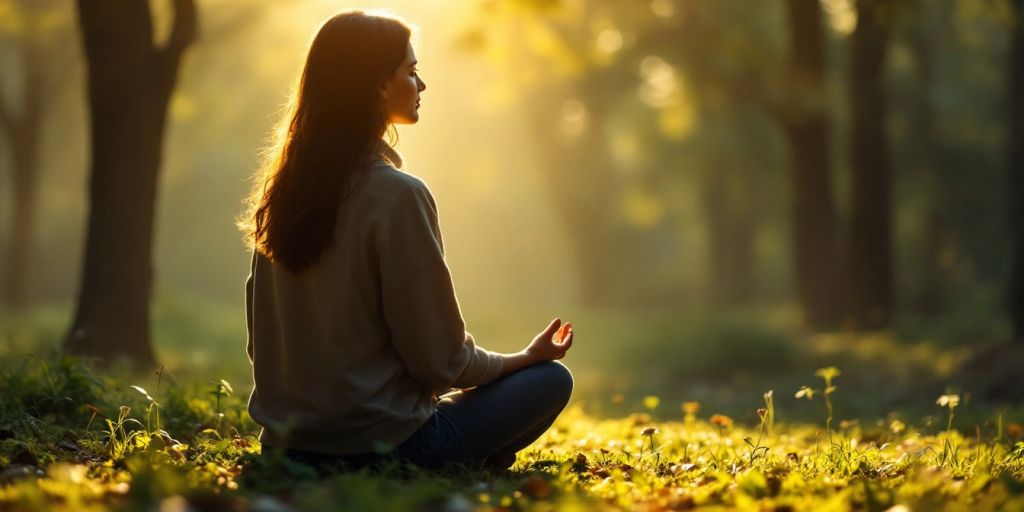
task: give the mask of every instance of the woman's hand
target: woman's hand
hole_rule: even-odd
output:
[[[514,354],[502,354],[503,364],[500,376],[508,375],[530,366],[551,360],[563,358],[572,344],[573,334],[570,322],[562,325],[560,319],[555,318],[548,327],[534,338],[527,348]]]
[[[524,352],[536,363],[559,359],[563,358],[572,345],[573,337],[573,333],[570,322],[563,326],[560,319],[555,318],[546,329],[537,335]]]

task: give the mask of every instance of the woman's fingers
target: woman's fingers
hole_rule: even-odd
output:
[[[556,348],[557,352],[553,359],[557,360],[564,358],[568,351],[572,345],[573,336],[573,332],[569,330],[569,332],[565,339],[561,343],[553,342]]]
[[[543,332],[542,335],[549,337],[553,335],[559,328],[561,324],[561,320],[559,318],[555,318]]]
[[[571,322],[564,322],[561,326],[556,332],[554,336],[554,341],[559,344],[563,342],[569,333],[571,332],[572,326]]]
[[[547,353],[546,359],[561,359],[572,345],[574,334],[571,323],[567,322],[563,324],[560,318],[554,318],[543,332],[538,335],[531,345],[537,347],[538,351]]]

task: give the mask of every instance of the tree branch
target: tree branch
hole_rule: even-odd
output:
[[[156,67],[158,74],[158,85],[168,96],[173,89],[182,54],[197,38],[198,17],[194,0],[174,0],[174,19],[170,35],[165,45],[156,52]]]
[[[174,0],[174,19],[171,33],[169,38],[162,51],[169,56],[178,57],[189,46],[194,42],[197,37],[198,29],[198,19],[196,6],[194,0]]]

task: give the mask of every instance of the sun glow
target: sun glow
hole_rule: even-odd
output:
[[[857,13],[852,0],[820,0],[826,12],[829,24],[835,31],[841,35],[846,36],[850,34],[855,30],[857,23]]]

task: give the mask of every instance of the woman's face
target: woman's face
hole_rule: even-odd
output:
[[[423,81],[419,78],[416,68],[417,61],[411,43],[407,49],[405,60],[399,66],[393,75],[385,81],[383,88],[384,104],[389,123],[402,124],[412,124],[417,122],[419,117],[418,113],[420,94],[426,87]]]

